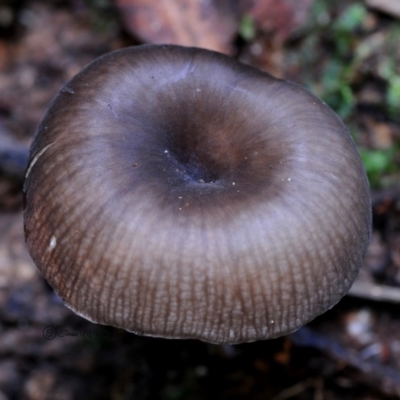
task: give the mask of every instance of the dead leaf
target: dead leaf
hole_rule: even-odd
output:
[[[247,11],[253,18],[256,23],[262,30],[275,33],[282,39],[286,38],[298,27],[305,22],[311,5],[312,5],[313,0],[253,0],[251,5]]]
[[[232,54],[233,50],[231,43],[237,30],[240,12],[239,7],[239,2],[231,0],[114,0],[121,14],[122,20],[127,31],[145,42],[162,44],[161,43],[200,47],[225,53]]]

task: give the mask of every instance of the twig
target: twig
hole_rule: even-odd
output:
[[[294,397],[299,395],[307,390],[311,388],[315,388],[317,392],[320,388],[322,381],[320,378],[318,379],[310,379],[299,383],[284,390],[277,395],[271,400],[286,400]]]
[[[378,285],[373,283],[356,281],[353,285],[348,293],[348,295],[355,297],[367,299],[376,301],[396,303],[396,304],[400,303],[400,288],[383,285]]]

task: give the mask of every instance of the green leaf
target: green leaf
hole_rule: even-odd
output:
[[[244,14],[241,20],[239,29],[239,33],[242,38],[247,41],[250,41],[254,39],[256,35],[256,28],[255,23],[252,17],[248,14]]]

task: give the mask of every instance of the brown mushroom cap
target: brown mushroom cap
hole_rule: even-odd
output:
[[[371,221],[369,185],[355,145],[343,123],[326,105],[302,87],[273,77],[220,54],[196,48],[148,45],[123,49],[98,58],[76,76],[59,92],[38,128],[32,147],[25,185],[25,231],[28,248],[38,268],[54,289],[75,312],[95,322],[116,326],[141,334],[175,338],[195,338],[212,342],[236,343],[276,337],[293,331],[333,306],[348,291],[362,263],[370,238]]]

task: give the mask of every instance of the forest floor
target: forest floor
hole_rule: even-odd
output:
[[[240,17],[234,30],[231,19],[226,23],[225,36],[208,38],[218,48],[245,62],[279,77],[292,80],[307,87],[331,106],[344,119],[358,146],[371,183],[374,223],[372,240],[362,270],[351,292],[335,307],[305,327],[287,337],[241,345],[214,345],[192,340],[169,340],[141,337],[117,329],[91,324],[67,309],[36,270],[25,248],[22,219],[23,202],[22,185],[27,154],[36,126],[54,96],[63,84],[94,58],[109,51],[155,39],[143,27],[138,31],[123,14],[122,1],[117,1],[119,9],[109,0],[5,1],[0,4],[0,400],[145,399],[258,399],[371,400],[400,398],[400,29],[400,16],[389,10],[377,10],[371,1],[298,1],[312,6],[300,19],[294,18],[290,27],[278,20],[271,22],[257,6]],[[156,2],[148,0],[150,11],[157,15]],[[199,22],[199,44],[206,37]]]

